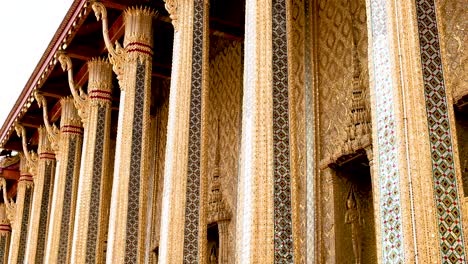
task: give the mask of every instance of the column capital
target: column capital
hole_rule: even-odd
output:
[[[30,164],[23,153],[24,152],[19,152],[20,160],[20,175],[19,182],[24,182],[27,188],[31,188],[33,185],[33,179],[31,171]]]
[[[165,0],[165,7],[169,14],[172,21],[173,27],[174,27],[174,31],[178,32],[178,7],[179,1],[177,0]]]
[[[55,153],[53,149],[51,141],[49,139],[47,130],[44,126],[40,126],[38,129],[39,134],[38,141],[38,151],[39,159],[54,160],[55,160]]]
[[[83,131],[81,119],[75,106],[74,99],[69,96],[68,97],[64,97],[60,100],[61,108],[60,132],[61,135],[65,134],[69,134],[73,136],[79,135],[80,137],[83,133]]]
[[[97,57],[98,58],[93,58],[87,62],[88,66],[89,77],[88,86],[89,97],[92,103],[102,105],[102,106],[106,104],[110,105],[112,101],[112,64],[108,61],[110,60]]]
[[[5,235],[11,232],[11,227],[10,222],[8,219],[6,211],[6,205],[3,203],[1,203],[0,206],[0,235]]]

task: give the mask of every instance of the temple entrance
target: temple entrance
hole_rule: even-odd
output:
[[[207,256],[208,256],[207,260],[207,264],[216,264],[218,263],[219,249],[219,235],[218,226],[215,222],[215,224],[208,225],[207,232]]]
[[[374,215],[373,196],[369,162],[365,154],[358,154],[336,167],[335,204],[336,212],[335,216],[336,230],[336,263],[377,263]]]

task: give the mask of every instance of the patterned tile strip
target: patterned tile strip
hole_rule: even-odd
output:
[[[400,195],[400,179],[398,169],[398,157],[395,132],[396,129],[394,111],[393,84],[392,86],[391,67],[390,42],[388,34],[387,22],[388,20],[386,6],[386,0],[371,0],[371,26],[372,42],[373,72],[375,101],[377,138],[379,170],[380,193],[379,206],[382,235],[382,263],[404,263],[404,253]]]
[[[97,122],[94,155],[91,197],[89,207],[88,229],[87,236],[86,263],[96,263],[96,254],[97,238],[99,226],[99,214],[101,207],[100,201],[102,173],[102,167],[104,163],[103,158],[104,153],[103,148],[104,141],[106,120],[105,119],[107,110],[106,107],[98,106]]]
[[[24,203],[22,215],[23,215],[21,225],[21,231],[19,244],[18,255],[17,263],[22,263],[24,262],[26,246],[27,242],[28,226],[30,215],[31,201],[33,189],[32,187],[28,188],[28,186],[25,191]]]
[[[59,243],[59,247],[57,261],[59,263],[66,263],[68,255],[68,245],[70,230],[71,223],[70,222],[71,217],[72,199],[74,179],[75,162],[77,145],[77,140],[73,135],[70,139],[68,148],[66,176],[64,196],[63,201],[62,218],[59,236],[60,238]]]
[[[140,197],[141,163],[143,136],[143,121],[144,95],[146,74],[145,63],[138,61],[136,71],[136,82],[134,108],[134,115],[132,133],[132,140],[129,181],[128,193],[127,216],[125,258],[125,263],[137,263],[138,247],[138,241]]]
[[[314,118],[315,114],[314,109],[314,105],[312,79],[311,42],[312,44],[311,35],[311,31],[310,0],[304,0],[305,28],[304,26],[305,31],[304,70],[305,86],[306,114],[305,118],[306,124],[306,208],[307,212],[306,233],[306,246],[307,244],[306,257],[307,263],[315,263],[315,251],[314,253],[315,245],[315,188],[314,183],[315,179],[314,168]]]
[[[7,263],[3,263],[3,261],[5,257],[5,253],[7,249],[6,246],[7,246],[6,244],[7,236],[2,235],[1,237],[0,235],[0,262],[4,264],[6,264]]]
[[[194,0],[193,40],[192,61],[192,74],[190,112],[188,163],[185,217],[184,242],[184,263],[198,263],[198,236],[200,197],[200,165],[201,143],[201,121],[202,91],[203,47],[204,5],[203,0]]]
[[[47,230],[48,215],[49,211],[50,195],[52,178],[55,171],[55,161],[49,161],[43,161],[49,164],[45,164],[44,182],[43,187],[43,191],[41,203],[39,223],[39,227],[41,230],[38,234],[38,240],[35,257],[35,263],[39,264],[43,262],[45,251],[45,247]]]
[[[287,31],[286,26],[286,0],[272,0],[272,44],[273,54],[272,58],[273,72],[273,144],[274,180],[274,263],[294,263],[294,257],[292,229],[291,186],[290,161],[289,120],[288,75]]]
[[[426,105],[432,162],[432,167],[434,183],[434,196],[437,206],[437,215],[439,230],[440,246],[442,263],[465,263],[466,258],[463,238],[460,202],[453,158],[452,134],[451,133],[447,99],[444,80],[436,15],[436,9],[434,0],[416,0],[416,6],[419,34],[421,58]]]

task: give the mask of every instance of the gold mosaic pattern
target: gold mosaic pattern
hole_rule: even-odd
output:
[[[219,150],[219,173],[220,191],[223,196],[224,202],[231,212],[235,212],[236,204],[238,163],[241,128],[242,75],[242,45],[240,42],[227,40],[224,39],[219,41],[226,42],[222,49],[217,53],[211,55],[210,62],[210,82],[207,106],[209,114],[207,125],[208,144],[209,148],[208,153],[208,175],[213,175],[216,165],[216,149],[217,143]],[[227,224],[227,230],[225,234],[220,234],[223,238],[220,237],[220,248],[225,246],[227,249],[226,257],[219,255],[219,262],[223,259],[232,260],[234,257],[235,237],[236,229],[235,218],[232,218]],[[218,134],[218,122],[219,124],[219,139],[217,138]],[[225,244],[221,244],[222,239],[224,239]],[[211,41],[215,38],[211,35]]]

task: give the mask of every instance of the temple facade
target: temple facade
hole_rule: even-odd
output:
[[[416,0],[119,0],[97,1],[75,0],[0,130],[0,263],[222,263],[355,263],[466,263],[468,224],[468,140],[467,25],[468,1]]]

